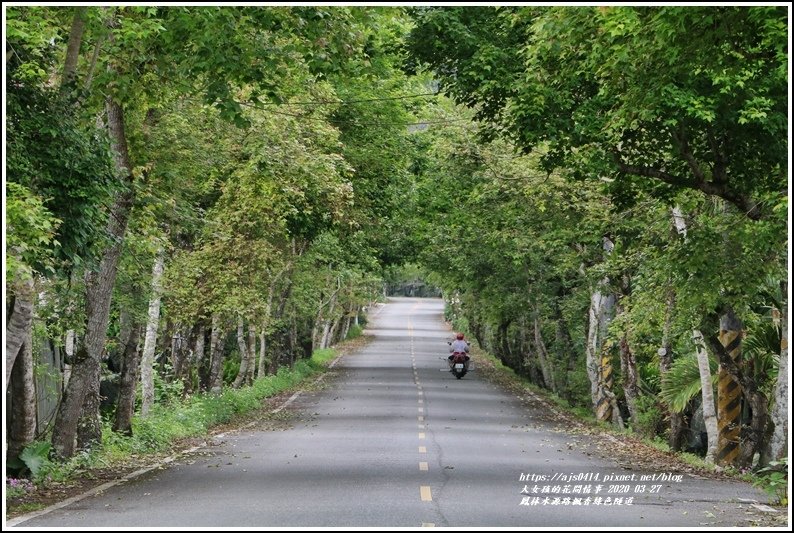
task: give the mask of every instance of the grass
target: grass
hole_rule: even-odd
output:
[[[31,502],[33,503],[23,503],[15,506],[15,510],[21,514],[26,513],[37,511],[44,508],[47,504],[41,503]]]
[[[654,448],[662,452],[675,454],[678,458],[687,464],[696,468],[712,471],[716,471],[716,467],[713,463],[708,463],[704,458],[692,453],[680,451],[678,452],[674,452],[667,442],[657,435],[655,438],[641,438],[642,442],[649,446]]]
[[[326,369],[327,363],[337,356],[336,349],[317,350],[310,359],[296,362],[292,370],[283,366],[277,374],[259,378],[250,386],[237,389],[227,388],[221,394],[201,393],[183,399],[179,396],[170,398],[164,403],[155,405],[147,417],[134,416],[132,424],[134,433],[131,437],[112,432],[110,420],[104,423],[101,445],[89,451],[79,452],[66,463],[55,463],[44,458],[44,464],[36,469],[34,480],[37,485],[45,486],[51,483],[67,483],[77,478],[90,478],[93,470],[123,466],[140,459],[151,460],[152,455],[170,451],[176,443],[188,438],[206,436],[212,428],[224,424],[251,413],[262,407],[263,400],[303,385],[307,379]]]

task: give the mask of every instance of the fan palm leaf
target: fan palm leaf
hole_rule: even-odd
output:
[[[701,392],[701,384],[699,368],[696,354],[688,354],[673,361],[669,371],[662,376],[661,383],[660,397],[667,405],[671,411],[679,413],[684,411],[691,400]],[[717,384],[717,363],[709,356],[709,363],[712,385]]]

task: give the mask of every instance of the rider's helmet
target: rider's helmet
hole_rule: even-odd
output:
[[[459,340],[463,340],[464,338],[464,334],[462,333],[457,333],[456,337],[458,341]]]

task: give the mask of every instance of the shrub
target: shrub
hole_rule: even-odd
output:
[[[642,436],[652,439],[657,433],[664,421],[664,416],[658,405],[655,397],[651,396],[639,396],[636,401],[636,420],[633,421],[633,429]]]
[[[348,331],[347,335],[345,340],[348,340],[356,338],[360,336],[361,336],[363,329],[360,325],[352,325]]]
[[[788,504],[787,497],[788,479],[787,481],[787,457],[777,461],[770,462],[768,466],[756,472],[757,478],[753,484],[767,492],[771,497],[776,500],[772,503],[785,506]]]

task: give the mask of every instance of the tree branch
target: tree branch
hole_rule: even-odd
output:
[[[629,165],[619,161],[617,163],[620,171],[624,173],[657,179],[674,186],[693,189],[698,189],[698,184],[684,177],[675,175],[650,167],[633,165]]]
[[[709,144],[711,148],[714,159],[714,166],[713,171],[714,181],[718,183],[724,183],[727,181],[726,166],[726,162],[723,151],[721,150],[713,131],[708,128],[707,133]]]
[[[679,134],[673,131],[672,135],[674,142],[677,146],[681,154],[698,182],[702,183],[706,181],[705,176],[700,166],[689,147],[686,137],[683,131]]]
[[[101,48],[104,40],[104,36],[100,36],[97,41],[91,59],[89,68],[84,85],[83,89],[83,93],[87,93],[90,89],[93,79],[93,77]]]
[[[743,195],[729,189],[727,184],[700,180],[694,181],[681,176],[674,175],[651,167],[631,165],[626,164],[618,160],[617,164],[620,172],[656,179],[677,187],[699,190],[709,195],[717,196],[733,204],[738,208],[749,218],[758,221],[761,217],[760,204]]]

